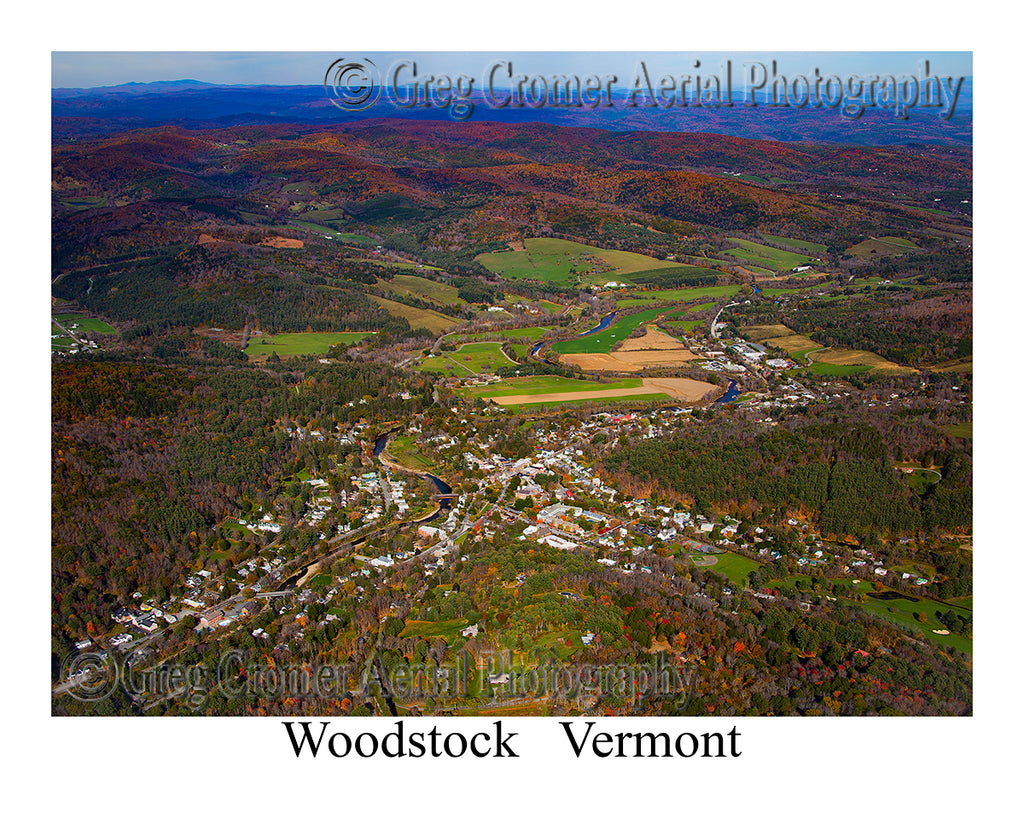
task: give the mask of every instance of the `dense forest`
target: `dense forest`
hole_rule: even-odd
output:
[[[692,501],[696,510],[705,512],[750,500],[757,507],[807,509],[824,534],[863,537],[870,532],[890,536],[921,531],[960,530],[970,526],[972,518],[971,463],[963,452],[951,451],[940,456],[944,479],[920,495],[901,480],[878,429],[865,425],[807,423],[791,430],[779,429],[760,433],[751,438],[723,423],[678,438],[643,441],[618,449],[606,458],[603,465],[610,475],[622,474],[659,485]]]

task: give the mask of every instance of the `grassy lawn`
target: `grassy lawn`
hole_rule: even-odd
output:
[[[375,302],[389,313],[406,319],[413,329],[423,328],[435,333],[441,333],[447,330],[457,323],[454,319],[431,310],[413,307],[397,302],[374,296],[368,297]]]
[[[798,266],[805,265],[811,263],[811,258],[805,255],[779,249],[738,238],[731,238],[727,239],[737,247],[725,250],[723,254],[773,270],[778,271],[790,270]]]
[[[324,355],[330,347],[339,344],[353,344],[374,333],[368,332],[335,332],[333,333],[288,333],[251,339],[243,352],[255,359],[263,359],[275,351],[281,359],[302,355]]]
[[[973,421],[947,425],[942,427],[948,435],[960,438],[973,438]]]
[[[753,560],[730,552],[715,555],[717,562],[706,569],[725,576],[739,588],[747,586],[747,577],[751,571],[759,568],[760,564]]]
[[[413,438],[409,436],[395,436],[390,439],[387,450],[391,457],[400,464],[414,470],[430,470],[435,468],[434,464],[420,453]]]
[[[605,282],[620,279],[629,274],[647,270],[686,267],[677,263],[658,260],[645,255],[615,250],[607,250],[565,240],[546,238],[530,238],[524,240],[524,251],[503,251],[481,254],[475,258],[491,272],[510,279],[529,279],[567,284],[573,283],[577,276],[593,277],[594,281]]]
[[[608,353],[616,343],[625,339],[640,325],[655,318],[660,312],[659,307],[625,316],[614,323],[603,331],[557,343],[551,346],[553,351],[559,353]]]

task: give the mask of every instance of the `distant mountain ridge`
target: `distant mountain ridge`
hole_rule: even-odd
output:
[[[777,141],[864,145],[893,145],[919,143],[971,146],[973,126],[972,85],[968,77],[953,119],[946,121],[934,110],[912,109],[907,120],[898,120],[892,110],[868,109],[857,120],[844,117],[838,111],[760,106],[651,108],[625,105],[625,92],[613,96],[614,105],[593,110],[573,108],[490,108],[479,91],[472,96],[475,108],[469,122],[541,123],[622,131],[663,131],[709,133]],[[373,107],[359,112],[346,112],[332,104],[322,86],[248,86],[212,84],[189,79],[89,88],[52,89],[52,111],[55,137],[97,134],[132,127],[176,125],[192,129],[279,123],[349,123],[372,118],[454,121],[446,108],[403,108],[383,95]]]

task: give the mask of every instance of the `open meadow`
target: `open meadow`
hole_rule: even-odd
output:
[[[324,355],[331,346],[339,344],[354,344],[374,333],[366,332],[323,332],[321,333],[285,333],[274,336],[258,336],[251,339],[243,351],[253,360],[262,361],[275,352],[282,359],[303,355]]]
[[[516,362],[508,358],[501,349],[502,342],[479,342],[462,344],[457,350],[443,353],[422,359],[417,365],[420,370],[450,374],[459,377],[466,377],[496,370],[503,367],[514,366]]]
[[[393,315],[405,318],[413,329],[423,328],[435,333],[443,333],[456,324],[456,320],[431,310],[418,308],[376,296],[368,296],[371,300]]]
[[[566,240],[547,238],[529,238],[524,240],[524,249],[492,252],[479,255],[475,259],[493,273],[512,279],[529,279],[570,285],[578,276],[595,283],[624,279],[631,274],[654,270],[670,269],[685,270],[690,266],[625,251],[602,249]]]
[[[627,378],[604,383],[563,378],[555,376],[541,376],[507,379],[498,384],[466,389],[463,394],[470,398],[480,397],[503,406],[512,406],[615,399],[673,400],[689,403],[700,401],[715,392],[717,388],[709,383],[686,378]]]
[[[739,238],[730,237],[728,241],[736,246],[723,251],[722,255],[727,255],[739,260],[750,263],[769,270],[780,271],[791,270],[796,267],[809,264],[812,260],[809,256],[756,243]]]
[[[375,287],[385,294],[395,294],[403,296],[408,296],[443,305],[464,304],[464,300],[459,297],[457,288],[449,285],[419,276],[403,274],[396,274],[389,280],[379,280]]]

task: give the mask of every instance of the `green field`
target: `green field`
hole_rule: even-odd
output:
[[[563,307],[557,303],[542,299],[536,300],[530,299],[514,294],[505,294],[504,301],[511,303],[525,303],[535,301],[540,304],[541,309],[550,314],[556,314],[561,312]]]
[[[552,350],[557,353],[608,353],[616,343],[625,339],[640,325],[654,319],[661,312],[659,308],[654,308],[623,317],[601,332],[564,341],[552,345]]]
[[[501,351],[502,342],[478,342],[464,344],[456,351],[444,353],[438,356],[425,358],[418,363],[419,369],[432,372],[449,372],[460,377],[479,374],[486,371],[490,372],[500,368],[516,364]]]
[[[759,568],[760,564],[753,560],[730,552],[716,555],[716,564],[705,569],[725,576],[739,588],[744,588],[747,584],[747,576],[753,571]]]
[[[634,395],[613,397],[604,396],[599,398],[583,397],[576,399],[565,399],[504,406],[503,409],[513,414],[555,408],[575,406],[590,402],[599,401],[601,405],[610,404],[634,404],[638,402],[659,401],[679,401],[665,393],[643,393]]]
[[[415,620],[406,620],[404,629],[398,637],[410,637],[417,636],[427,638],[443,637],[450,646],[460,635],[460,631],[470,625],[468,620],[463,618],[449,620],[437,621]]]
[[[326,353],[330,347],[339,344],[355,344],[365,337],[374,334],[369,332],[326,332],[324,333],[288,333],[251,339],[244,352],[251,357],[264,358],[275,351],[281,359],[302,355],[321,355]]]
[[[920,249],[914,242],[896,237],[880,237],[868,239],[850,247],[846,250],[847,254],[863,259],[881,256],[903,255],[909,251]]]
[[[402,274],[396,274],[389,280],[378,281],[376,287],[386,293],[410,296],[420,299],[446,305],[465,303],[458,295],[457,288],[419,276]]]
[[[773,243],[796,249],[815,256],[819,256],[827,251],[827,247],[822,244],[792,239],[785,237],[766,234],[760,234],[765,240]]]
[[[413,329],[423,328],[435,333],[440,333],[444,332],[456,324],[456,320],[431,310],[413,307],[381,297],[369,296],[371,300],[393,315],[405,318]]]
[[[677,320],[673,321],[664,321],[665,326],[679,328],[690,331],[705,324],[705,322],[701,320]]]
[[[288,225],[305,229],[316,233],[334,238],[340,235],[338,232],[331,228],[319,224],[293,219],[288,221]]]
[[[811,263],[811,258],[802,254],[786,251],[738,238],[729,237],[728,241],[737,246],[733,248],[723,251],[723,255],[728,255],[743,261],[747,261],[771,270],[780,271],[790,270],[798,266]]]
[[[864,580],[855,584],[852,579],[841,578],[829,581],[848,594],[858,595],[862,593],[866,596],[864,602],[854,598],[841,598],[842,602],[854,606],[883,618],[934,643],[969,653],[973,651],[973,639],[956,634],[943,635],[935,634],[934,630],[946,629],[936,617],[936,612],[968,607],[961,603],[952,601],[948,604],[908,594],[909,599],[896,598],[887,600],[870,596],[875,593],[873,581]],[[767,586],[787,591],[793,591],[800,576],[791,576],[781,580],[771,581]],[[914,618],[919,613],[923,613],[927,619],[923,623]],[[882,593],[894,591],[886,587]]]
[[[622,297],[616,300],[616,308],[624,308],[648,304],[655,302],[690,301],[702,298],[712,298],[717,299],[727,296],[732,296],[741,291],[743,285],[722,285],[646,292],[640,293],[627,292],[622,294]]]
[[[545,238],[529,238],[524,240],[525,251],[503,251],[481,254],[475,259],[491,272],[510,279],[530,279],[567,285],[575,282],[578,276],[600,283],[621,279],[631,274],[648,270],[687,267],[678,263],[663,261],[639,254],[615,250],[607,250],[565,240]]]
[[[948,435],[959,438],[973,438],[973,421],[946,425],[942,427]]]
[[[373,247],[377,245],[376,240],[360,234],[350,233],[335,233],[335,239],[348,243],[366,247]]]
[[[112,334],[117,333],[115,329],[105,322],[98,319],[86,317],[80,314],[65,314],[52,317],[70,330],[77,330],[84,333],[93,332],[105,334]],[[52,332],[56,333],[60,330],[54,326]],[[78,328],[72,328],[70,324],[78,324]]]
[[[61,200],[61,204],[74,210],[85,210],[94,207],[106,205],[106,197],[100,196],[80,196]]]
[[[428,459],[421,454],[414,439],[409,436],[394,436],[389,440],[387,451],[396,462],[408,468],[418,471],[435,469],[435,465]]]
[[[549,326],[541,326],[539,327],[529,327],[513,329],[498,329],[475,333],[461,333],[452,337],[455,341],[462,342],[482,341],[497,337],[511,341],[528,342],[537,342],[545,333],[553,328]]]
[[[819,363],[813,363],[805,369],[816,375],[841,377],[870,371],[872,367],[865,365],[842,365]],[[790,356],[796,359],[798,354],[792,352]],[[805,360],[806,353],[799,354],[801,358]],[[816,352],[816,350],[811,350],[810,352]]]
[[[548,393],[581,392],[642,387],[642,378],[628,378],[605,383],[575,379],[570,379],[559,376],[526,376],[506,379],[499,383],[463,389],[463,394],[473,397],[488,398],[509,395],[538,395]]]

